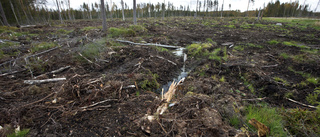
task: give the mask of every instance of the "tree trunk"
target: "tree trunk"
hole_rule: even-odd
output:
[[[0,4],[0,8],[1,16],[3,20],[3,24],[6,26],[10,26],[5,15],[5,13],[2,6],[1,1]]]
[[[133,0],[133,11],[134,25],[138,24],[137,23],[136,14],[136,0]]]
[[[19,25],[20,27],[20,24],[16,15],[13,4],[12,4],[11,0],[9,0],[12,11],[16,20],[18,26]]]
[[[150,19],[151,15],[151,3],[149,3],[148,11],[149,17]]]
[[[19,0],[20,5],[23,12],[26,18],[28,24],[31,24],[30,20],[28,16],[22,3],[21,0]]]
[[[196,6],[196,10],[194,16],[195,19],[197,16],[198,4],[199,1],[197,0]]]
[[[106,19],[106,13],[104,4],[104,0],[101,0],[101,8],[100,8],[102,19],[103,19],[102,24],[103,28],[103,32],[106,32],[107,28]]]
[[[259,22],[261,13],[261,8],[259,8],[259,10],[257,19]]]
[[[58,10],[59,18],[61,23],[63,23],[61,14],[59,5],[58,0],[56,0],[56,2]]]
[[[125,21],[124,8],[124,4],[123,0],[121,0],[122,9],[122,13],[123,21]]]
[[[165,0],[164,1],[164,2],[162,6],[162,20],[164,20],[165,12]]]
[[[248,0],[247,13],[247,15],[245,16],[249,17],[249,12],[248,12],[250,0]]]
[[[223,16],[223,12],[224,4],[224,0],[223,1],[221,11],[221,19]]]

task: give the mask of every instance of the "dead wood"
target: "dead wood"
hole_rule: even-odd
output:
[[[265,96],[264,98],[260,98],[248,99],[240,99],[243,101],[261,101],[267,98]]]
[[[0,77],[14,74],[25,71],[26,70],[28,69],[22,69],[24,70],[15,71],[2,74],[0,74]]]
[[[51,74],[56,74],[61,72],[65,70],[70,68],[72,66],[64,66],[66,67],[62,67],[56,70],[54,70],[50,72],[48,72],[44,74],[42,74],[33,78],[37,79],[39,77],[46,76],[44,75]]]
[[[27,84],[38,84],[50,82],[53,82],[66,80],[66,78],[52,78],[54,79],[50,79],[38,80],[24,80],[24,83]]]
[[[277,64],[273,65],[262,66],[262,68],[264,68],[277,67],[279,65]]]
[[[37,101],[27,104],[22,106],[21,108],[29,106],[40,102],[46,99],[56,93],[54,92],[52,93],[51,93],[45,97]]]
[[[177,64],[174,62],[170,60],[164,58],[160,56],[156,56],[155,57],[157,57],[157,58],[165,60],[170,63],[176,66]],[[152,56],[149,57],[154,57],[155,56]]]
[[[78,53],[79,55],[89,62],[89,63],[94,64],[100,67],[102,67],[98,64],[93,62],[87,58],[85,57],[80,53]]]
[[[117,101],[117,99],[106,99],[108,100],[104,100],[93,104],[88,106],[81,107],[81,109],[86,109],[97,105],[105,102],[113,101]]]
[[[289,98],[285,98],[288,100],[297,104],[307,107],[316,109],[318,107],[314,106],[308,105],[302,103]]]
[[[170,48],[175,49],[182,48],[179,46],[166,45],[151,43],[137,43],[129,41],[123,40],[115,40],[115,41],[123,43],[126,43],[134,45],[150,46],[156,46],[166,48]]]

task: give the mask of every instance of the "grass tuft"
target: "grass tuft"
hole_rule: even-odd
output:
[[[262,107],[258,107],[251,105],[250,104],[247,108],[246,106],[246,121],[248,121],[253,118],[254,118],[258,121],[264,124],[268,127],[270,128],[270,136],[287,136],[286,132],[282,129],[284,129],[283,122],[281,115],[278,114],[276,109],[268,107],[266,104],[263,104]],[[252,129],[255,129],[252,125],[248,124]]]

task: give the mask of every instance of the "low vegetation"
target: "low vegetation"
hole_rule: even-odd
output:
[[[270,136],[287,136],[287,134],[285,130],[284,129],[284,123],[282,116],[278,113],[279,111],[275,108],[271,108],[265,104],[259,104],[262,106],[256,106],[250,105],[246,107],[245,118],[246,116],[246,121],[248,121],[253,118],[269,127],[271,132],[270,131]],[[256,129],[254,127],[247,123],[252,129]]]

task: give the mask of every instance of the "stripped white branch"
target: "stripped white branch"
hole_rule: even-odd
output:
[[[176,66],[177,64],[174,62],[170,60],[166,59],[165,58],[160,56],[156,56],[157,58],[165,60],[172,64]],[[151,55],[151,57],[155,57],[153,56]]]
[[[311,108],[316,108],[314,109],[318,108],[315,106],[307,105],[302,103],[289,98],[285,98],[290,101],[298,104],[303,106]]]
[[[151,46],[149,45],[153,46],[157,46],[159,47],[170,48],[175,49],[182,48],[179,46],[165,45],[160,44],[148,43],[137,43],[129,41],[123,40],[114,40],[118,42],[126,43],[134,45]]]
[[[38,84],[50,82],[54,82],[66,80],[66,78],[52,78],[54,79],[50,79],[38,80],[24,80],[24,83],[27,84]]]
[[[117,99],[106,99],[108,100],[104,100],[93,104],[88,106],[81,107],[81,109],[84,109],[95,106],[102,103],[110,101],[117,101]]]
[[[80,53],[78,53],[79,55],[89,62],[89,63],[94,64],[100,67],[102,67],[100,65],[93,62],[87,58],[85,57]]]
[[[35,77],[35,79],[39,77],[41,77],[47,74],[54,74],[59,73],[65,70],[70,68],[72,66],[65,66],[67,67],[62,67],[56,70],[50,71],[52,72],[48,72],[44,74],[42,74],[40,75]]]

